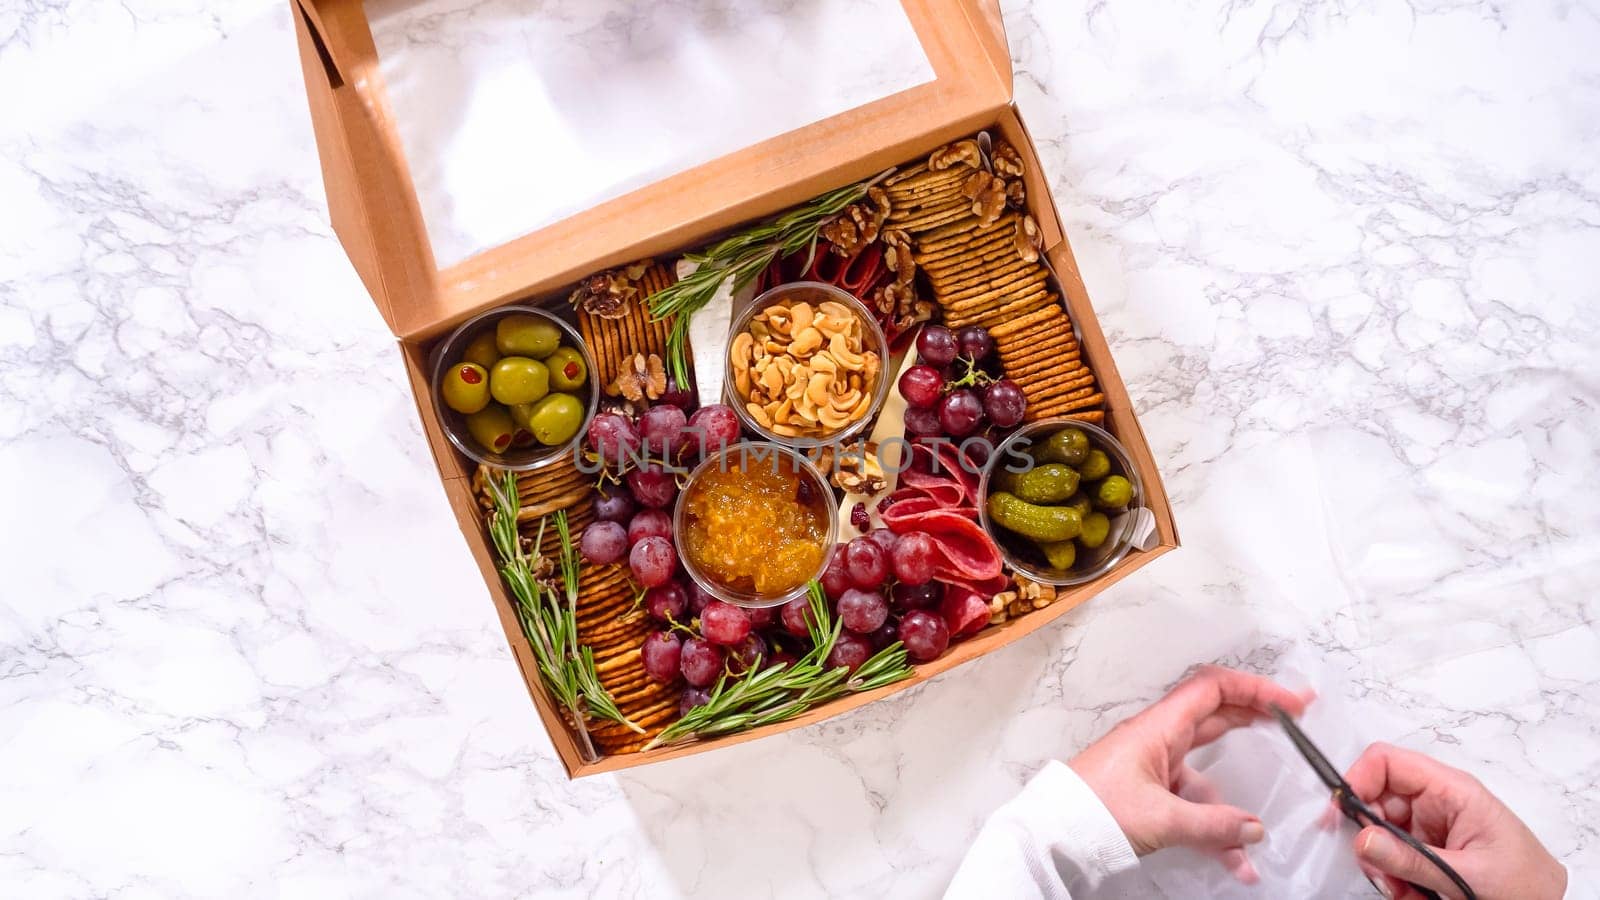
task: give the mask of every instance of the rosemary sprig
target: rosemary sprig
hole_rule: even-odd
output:
[[[576,620],[578,589],[578,562],[564,510],[552,517],[560,540],[559,561],[565,596],[540,581],[535,572],[535,562],[542,550],[546,521],[542,518],[534,542],[534,556],[530,557],[524,548],[517,527],[520,505],[514,473],[506,472],[503,481],[488,480],[495,506],[489,522],[490,536],[501,561],[500,574],[513,595],[517,617],[535,655],[542,680],[561,706],[566,708],[576,727],[587,758],[597,757],[585,724],[587,713],[625,725],[637,733],[645,732],[623,714],[599,681],[592,650],[578,643]]]
[[[686,352],[691,317],[708,303],[722,284],[730,279],[735,293],[750,283],[780,255],[787,255],[808,247],[814,255],[821,226],[866,194],[867,190],[877,179],[870,179],[829,192],[779,216],[724,239],[699,254],[685,254],[685,259],[698,264],[695,271],[651,296],[648,301],[652,318],[658,320],[674,317],[668,337],[667,347],[674,376],[680,384],[688,384]]]
[[[715,684],[708,702],[686,713],[647,744],[645,750],[688,740],[730,733],[790,719],[818,705],[848,693],[870,690],[904,679],[912,673],[903,646],[897,642],[881,650],[852,673],[844,667],[827,667],[826,661],[843,625],[832,619],[819,584],[813,582],[808,586],[811,615],[808,625],[814,649],[791,664],[778,663],[731,682],[725,672]]]

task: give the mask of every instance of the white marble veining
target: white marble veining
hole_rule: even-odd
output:
[[[1478,772],[1569,862],[1600,864],[1600,486],[1600,55],[1600,14],[1581,2],[1017,2],[1006,7],[1020,105],[1040,148],[1091,293],[1170,489],[1185,547],[1051,627],[916,690],[821,726],[642,771],[568,783],[541,732],[429,463],[395,348],[329,231],[285,1],[24,2],[0,9],[0,812],[0,880],[8,896],[927,896],[944,884],[977,824],[1046,758],[1068,755],[1202,660],[1272,672],[1291,657],[1314,662],[1313,679],[1359,714],[1347,728],[1421,748]]]

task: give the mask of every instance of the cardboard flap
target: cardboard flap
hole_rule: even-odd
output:
[[[393,331],[403,339],[424,339],[490,306],[555,290],[594,270],[642,256],[670,252],[707,234],[803,201],[841,183],[868,176],[934,143],[986,125],[1011,101],[1011,70],[994,0],[899,0],[933,77],[914,86],[727,152],[631,189],[456,261],[437,253],[416,191],[418,162],[402,140],[368,16],[373,11],[355,0],[292,0],[334,227]],[[616,140],[649,143],[619,126]],[[379,10],[412,0],[370,0]],[[539,177],[571,177],[555,171]]]

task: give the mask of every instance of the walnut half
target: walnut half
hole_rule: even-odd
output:
[[[608,319],[622,318],[629,313],[632,301],[640,295],[639,282],[651,264],[651,260],[643,260],[619,268],[596,274],[584,279],[570,297],[571,306],[590,315]]]

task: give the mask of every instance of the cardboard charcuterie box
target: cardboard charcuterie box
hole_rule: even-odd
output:
[[[473,232],[467,240],[445,241],[433,160],[420,150],[411,108],[397,109],[392,59],[384,63],[367,5],[355,0],[291,0],[308,99],[333,227],[399,346],[443,487],[494,603],[519,668],[554,746],[572,777],[632,767],[802,727],[878,699],[1018,640],[1177,546],[1178,537],[1161,479],[1077,269],[1024,121],[1013,101],[1010,59],[997,7],[982,0],[903,0],[899,7],[922,72],[915,83],[791,128],[780,117],[765,125],[771,133],[718,138],[747,144],[720,147],[714,155],[691,145],[667,167],[604,181],[602,192],[576,208],[552,206],[504,229]],[[1020,155],[1027,213],[1037,225],[1037,242],[1103,400],[1103,427],[1119,440],[1138,475],[1152,531],[1146,543],[1093,581],[1060,590],[1054,603],[956,641],[938,659],[917,664],[910,677],[884,687],[848,694],[790,719],[724,736],[647,750],[590,755],[546,687],[499,568],[474,480],[476,466],[450,442],[431,396],[430,353],[457,326],[480,313],[511,304],[561,304],[584,277],[641,259],[667,259],[835,189],[926,158],[938,148],[984,130]],[[520,175],[507,172],[507,194],[516,194]],[[695,354],[723,355],[726,349],[695,346]]]

